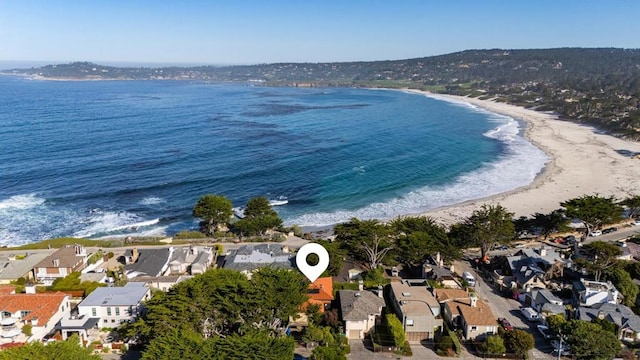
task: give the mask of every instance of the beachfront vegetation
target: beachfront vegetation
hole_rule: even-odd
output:
[[[307,284],[300,273],[267,267],[256,271],[250,280],[243,274],[233,270],[215,269],[173,286],[167,293],[157,292],[146,304],[147,312],[131,324],[124,325],[120,331],[125,338],[134,339],[148,346],[143,354],[143,359],[162,359],[185,358],[184,354],[198,354],[191,358],[221,359],[226,358],[242,358],[241,354],[254,354],[257,350],[264,359],[293,359],[293,339],[281,335],[280,330],[290,317],[296,315],[301,304],[307,300]]]
[[[233,224],[233,230],[237,232],[241,236],[249,236],[256,235],[263,236],[267,233],[271,235],[274,231],[282,226],[282,220],[277,213],[272,207],[266,197],[261,196],[249,200],[244,211],[244,217]]]
[[[202,219],[200,223],[200,228],[203,233],[210,236],[214,234],[219,227],[227,224],[233,214],[232,205],[231,201],[224,196],[211,194],[206,194],[199,199],[193,210],[193,216]]]
[[[613,197],[602,197],[597,195],[585,195],[581,197],[568,200],[560,203],[561,206],[565,208],[565,215],[571,219],[580,219],[584,225],[586,237],[592,230],[601,228],[603,225],[616,223],[622,221],[623,207],[617,203]]]
[[[348,222],[336,225],[334,229],[337,240],[343,243],[346,248],[354,255],[361,260],[365,261],[370,269],[376,269],[381,263],[384,258],[395,246],[388,224],[382,223],[377,220],[361,220],[354,218]]]
[[[480,247],[481,253],[481,257],[484,258],[488,251],[496,244],[506,244],[512,241],[515,236],[515,227],[512,220],[513,214],[500,205],[493,206],[484,204],[480,209],[474,211],[472,215],[463,222],[452,226],[449,236],[462,248],[475,247]]]
[[[568,225],[572,219],[567,218],[563,209],[557,209],[547,214],[539,213],[535,213],[531,222],[531,227],[539,229],[540,232],[543,236],[544,240],[547,240],[549,236],[553,233],[567,231],[570,229]]]

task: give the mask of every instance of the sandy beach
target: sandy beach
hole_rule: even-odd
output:
[[[640,160],[632,156],[640,152],[640,143],[622,140],[611,136],[599,133],[592,128],[567,121],[558,120],[556,116],[494,101],[450,95],[431,94],[426,92],[412,91],[428,96],[445,100],[468,103],[491,112],[509,116],[524,121],[527,125],[525,136],[548,155],[551,160],[531,184],[506,193],[437,209],[424,213],[445,224],[449,224],[462,221],[483,204],[495,205],[499,203],[517,216],[530,216],[536,212],[547,213],[559,208],[562,201],[586,195],[598,194],[602,196],[612,196],[620,200],[640,193]]]

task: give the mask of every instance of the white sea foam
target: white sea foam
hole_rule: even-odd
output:
[[[75,232],[73,236],[80,237],[87,237],[100,236],[112,232],[116,232],[124,230],[130,230],[134,231],[141,227],[145,227],[157,224],[161,219],[144,220],[135,214],[127,212],[103,212],[94,214],[96,215],[86,219],[84,228]]]
[[[25,194],[12,196],[9,198],[0,201],[0,210],[21,210],[28,209],[44,204],[45,199],[37,197],[37,195],[33,193],[29,194]]]
[[[489,113],[491,121],[495,121],[498,125],[493,129],[488,131],[483,135],[502,141],[506,146],[505,154],[496,162],[484,164],[482,168],[460,176],[452,183],[446,186],[439,187],[427,186],[386,202],[377,202],[356,210],[340,210],[332,212],[304,214],[285,221],[287,225],[296,224],[307,226],[325,226],[342,222],[354,217],[362,219],[389,219],[406,214],[415,214],[441,207],[494,195],[521,187],[531,183],[549,160],[546,154],[519,135],[520,131],[518,122],[511,117]]]
[[[163,203],[167,202],[166,201],[165,199],[159,197],[155,197],[151,196],[152,197],[147,197],[143,199],[139,202],[139,204],[148,206],[151,205],[155,205]]]

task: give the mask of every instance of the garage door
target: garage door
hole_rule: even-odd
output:
[[[360,339],[360,331],[358,330],[349,330],[348,338],[351,339]]]

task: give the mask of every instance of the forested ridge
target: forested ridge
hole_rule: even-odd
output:
[[[425,89],[433,92],[490,98],[543,111],[554,111],[562,118],[592,125],[618,136],[640,140],[640,49],[596,48],[558,48],[553,49],[503,50],[470,50],[443,55],[403,60],[330,63],[282,63],[236,66],[165,67],[161,68],[118,68],[82,62],[8,71],[4,73],[21,74],[46,78],[86,79],[121,79],[125,80],[144,79],[195,80],[222,82],[255,82],[267,85],[286,86],[350,86]]]

